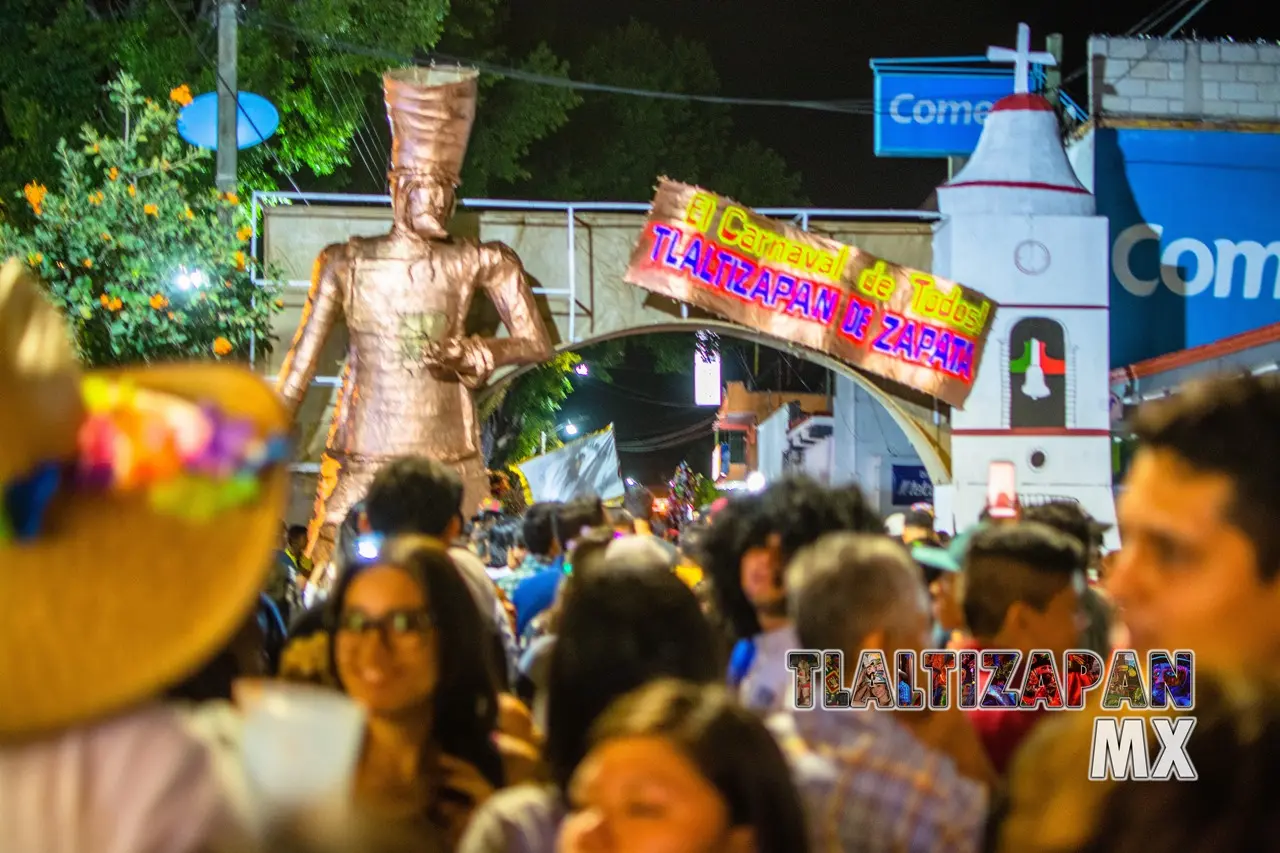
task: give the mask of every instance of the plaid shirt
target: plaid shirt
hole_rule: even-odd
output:
[[[555,558],[549,559],[530,553],[525,556],[520,566],[508,574],[495,581],[509,601],[513,594],[521,582],[540,573],[552,569],[555,564]]]
[[[969,853],[981,849],[988,808],[986,787],[960,776],[949,758],[922,745],[888,713],[871,710],[831,711],[819,709],[776,714],[768,723],[788,757],[808,815],[812,853]]]

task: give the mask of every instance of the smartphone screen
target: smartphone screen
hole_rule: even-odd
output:
[[[988,513],[993,518],[1008,519],[1017,517],[1017,471],[1014,463],[1006,461],[998,461],[990,463],[988,479]]]

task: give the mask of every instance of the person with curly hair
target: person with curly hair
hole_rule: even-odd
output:
[[[830,532],[863,532],[883,535],[883,522],[856,486],[827,488],[807,478],[790,478],[776,483],[760,494],[736,498],[715,514],[698,548],[701,564],[711,580],[720,613],[730,622],[737,642],[729,664],[729,682],[747,707],[764,713],[785,708],[786,689],[791,677],[784,658],[789,650],[800,647],[788,615],[785,578],[789,561],[800,550]]]

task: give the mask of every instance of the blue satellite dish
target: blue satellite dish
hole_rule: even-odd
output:
[[[247,92],[240,92],[238,96],[237,125],[237,148],[242,149],[250,148],[269,139],[278,129],[280,121],[278,112],[271,102],[261,96]],[[218,97],[216,91],[199,95],[179,113],[177,128],[180,136],[193,146],[217,150],[217,125]]]

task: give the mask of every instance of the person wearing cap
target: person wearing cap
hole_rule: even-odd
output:
[[[913,546],[918,543],[937,546],[939,545],[935,531],[935,522],[933,514],[925,509],[913,508],[904,514],[901,538],[905,545]]]
[[[961,565],[947,549],[919,544],[910,550],[912,557],[921,568],[931,598],[933,621],[933,643],[936,648],[952,646],[965,629],[964,617],[960,602],[960,579]]]
[[[288,484],[287,416],[271,389],[248,370],[211,364],[173,365],[83,373],[64,320],[16,260],[0,270],[0,556],[0,850],[17,852],[72,851],[79,853],[196,853],[240,834],[208,753],[177,712],[157,700],[225,647],[254,609],[277,543]]]

